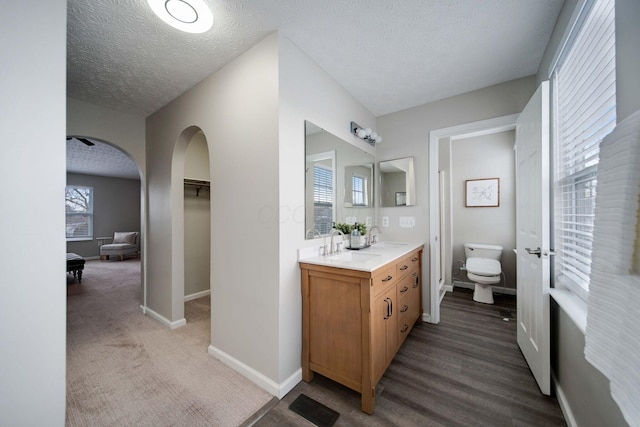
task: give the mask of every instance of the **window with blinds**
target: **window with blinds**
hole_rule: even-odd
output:
[[[328,169],[316,164],[314,167],[314,219],[315,227],[322,236],[331,232],[333,219],[333,173],[331,169]]]
[[[66,231],[66,236],[67,240],[84,240],[91,239],[93,235],[93,188],[80,186],[67,186],[65,190]]]
[[[366,184],[366,179],[360,176],[354,175],[352,177],[352,196],[353,206],[366,206],[367,203],[365,190]]]
[[[552,83],[554,90],[554,139],[554,238],[557,255],[554,268],[555,283],[566,286],[585,299],[588,293],[597,183],[596,175],[599,159],[599,145],[601,140],[615,128],[616,120],[614,0],[596,0],[587,2],[577,26],[564,49],[552,76]]]

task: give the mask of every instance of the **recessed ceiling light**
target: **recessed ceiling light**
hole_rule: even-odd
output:
[[[213,14],[204,0],[147,0],[149,5],[154,12],[159,17],[166,23],[182,31],[193,33],[202,33],[207,31],[212,27],[213,21]]]

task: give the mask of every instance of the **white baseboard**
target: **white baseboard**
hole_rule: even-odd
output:
[[[498,286],[492,286],[492,291],[495,293],[505,294],[512,295],[516,295],[516,289],[512,288],[505,288]],[[454,281],[452,288],[455,287],[469,289],[475,289],[475,285],[474,283],[458,281]]]
[[[577,427],[578,425],[565,395],[554,373],[551,372],[552,383],[556,394],[559,405],[563,414],[568,427]]]
[[[302,372],[301,368],[297,370],[289,377],[283,383],[279,384],[247,365],[212,345],[208,346],[208,353],[219,360],[223,363],[242,375],[269,393],[281,399],[299,383],[302,379]]]
[[[172,322],[153,310],[147,307],[140,306],[141,311],[145,314],[158,321],[168,328],[172,329],[176,329],[180,327],[185,326],[187,322],[185,318]]]
[[[207,296],[211,294],[211,289],[195,293],[189,295],[185,295],[184,300],[185,302],[189,301],[203,297]]]
[[[100,258],[100,256],[92,256],[88,257],[83,257],[84,259],[88,261],[93,260],[99,260]]]

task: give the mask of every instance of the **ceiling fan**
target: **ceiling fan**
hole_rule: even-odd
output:
[[[66,140],[69,141],[73,139],[75,139],[83,143],[88,146],[94,146],[95,144],[91,141],[89,139],[77,137],[67,137]]]

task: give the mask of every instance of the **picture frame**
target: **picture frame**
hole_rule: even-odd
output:
[[[485,178],[481,179],[465,180],[465,207],[499,207],[500,201],[500,178]]]
[[[395,195],[395,205],[398,206],[406,206],[406,192],[396,192]]]

